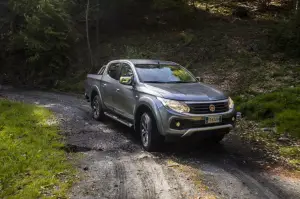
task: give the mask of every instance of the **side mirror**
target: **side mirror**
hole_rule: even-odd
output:
[[[128,76],[124,77],[120,77],[120,78],[119,82],[124,85],[132,85],[133,81],[133,76]]]
[[[197,81],[199,82],[203,82],[205,80],[201,77],[196,77]]]

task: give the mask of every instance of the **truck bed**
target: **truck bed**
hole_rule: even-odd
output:
[[[99,85],[97,86],[99,86],[102,78],[102,75],[94,74],[89,74],[88,73],[87,78],[85,82],[85,96],[87,100],[90,100],[90,96],[93,86]],[[97,87],[99,88],[101,87]]]

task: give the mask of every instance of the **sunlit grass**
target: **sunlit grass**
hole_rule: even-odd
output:
[[[289,163],[293,165],[298,166],[300,165],[300,147],[298,146],[283,146],[281,147],[280,147],[279,151],[282,156],[288,158]]]
[[[212,14],[227,16],[230,16],[232,13],[232,8],[226,6],[222,6],[221,3],[216,2],[212,1],[200,1],[195,3],[196,8],[207,11],[208,12]]]
[[[67,162],[67,158],[65,152],[61,149],[63,145],[61,138],[58,134],[58,126],[48,120],[54,120],[53,114],[48,110],[37,106],[0,100],[0,190],[0,198],[66,198],[66,192],[73,182],[74,172],[72,165]]]

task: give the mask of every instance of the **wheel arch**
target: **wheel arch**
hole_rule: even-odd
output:
[[[158,110],[156,105],[155,102],[151,101],[150,102],[149,99],[141,102],[140,102],[135,111],[134,116],[134,129],[137,130],[140,120],[141,114],[147,111],[151,111],[150,112],[153,116],[157,125],[159,131],[161,135],[163,131],[161,123],[161,117]]]
[[[103,103],[101,94],[100,90],[97,86],[93,86],[91,90],[90,96],[91,102],[92,105],[93,99],[96,95],[99,95],[101,102],[102,103]]]

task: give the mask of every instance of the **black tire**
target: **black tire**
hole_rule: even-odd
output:
[[[91,106],[92,108],[93,114],[93,118],[98,121],[99,121],[103,120],[104,116],[104,113],[102,107],[101,100],[99,95],[96,95],[92,100]]]
[[[142,144],[144,149],[149,152],[153,152],[159,150],[160,146],[163,144],[164,140],[164,136],[160,135],[160,134],[157,127],[156,121],[154,117],[151,112],[144,112],[143,114],[142,112],[139,122],[139,126],[138,131],[139,129]]]

